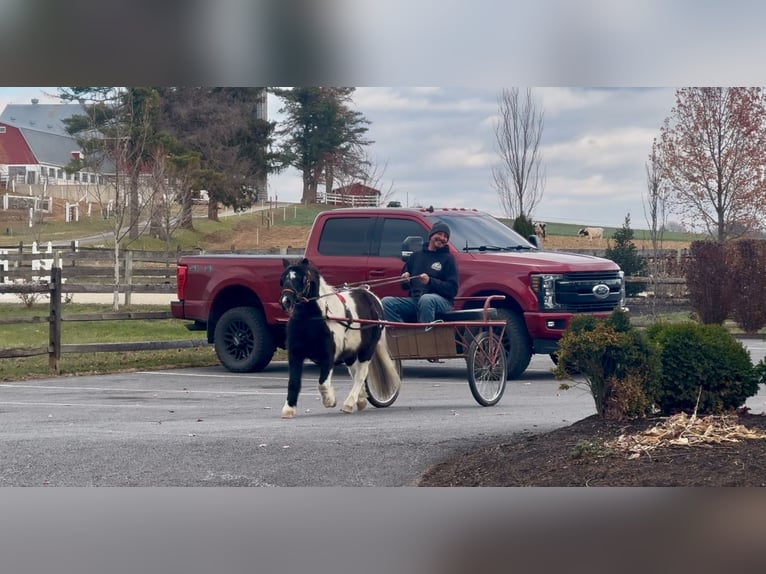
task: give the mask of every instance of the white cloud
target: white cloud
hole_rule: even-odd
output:
[[[471,145],[467,144],[459,147],[453,146],[442,147],[427,154],[425,158],[425,165],[430,167],[453,170],[467,168],[490,168],[496,160],[495,154],[489,153],[483,150],[481,145],[475,143]]]
[[[587,133],[574,140],[557,143],[549,146],[542,146],[542,153],[547,162],[576,162],[583,166],[594,167],[607,167],[638,162],[642,164],[648,156],[652,141],[658,134],[657,130],[653,130],[633,127],[628,126],[624,128],[615,128],[601,133]]]
[[[540,99],[545,112],[546,118],[556,118],[565,113],[591,108],[601,104],[608,99],[608,95],[605,91],[589,90],[581,88],[535,88],[532,93]]]

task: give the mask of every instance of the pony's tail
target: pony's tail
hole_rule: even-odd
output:
[[[372,358],[369,366],[367,383],[371,388],[372,392],[377,396],[384,397],[391,397],[398,391],[401,385],[401,381],[394,361],[390,355],[387,343],[385,328],[384,328],[379,341],[375,348],[375,352]]]

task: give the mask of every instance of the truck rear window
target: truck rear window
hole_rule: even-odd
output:
[[[370,218],[349,218],[328,219],[325,223],[320,236],[318,247],[318,252],[324,255],[343,256],[365,256],[369,254],[369,231],[374,220]]]
[[[382,257],[391,257],[400,258],[402,251],[402,243],[407,236],[418,236],[422,237],[425,243],[429,232],[418,222],[414,220],[403,219],[385,218],[383,222],[383,226],[379,251],[378,255]]]

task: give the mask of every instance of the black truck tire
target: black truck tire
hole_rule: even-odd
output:
[[[527,368],[531,360],[532,354],[532,346],[522,317],[517,313],[509,309],[504,309],[500,308],[498,311],[498,317],[506,320],[506,327],[504,341],[504,346],[506,350],[507,362],[507,379],[512,380],[519,378]]]
[[[214,334],[214,344],[216,354],[222,365],[231,372],[255,372],[263,370],[270,362],[275,352],[276,348],[262,312],[258,309],[253,307],[235,307],[225,312],[217,322]]]

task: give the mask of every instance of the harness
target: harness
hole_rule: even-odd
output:
[[[332,296],[336,296],[343,306],[344,314],[347,320],[343,321],[338,319],[326,319],[330,314],[329,301],[325,302],[323,319],[330,320],[340,323],[344,326],[346,331],[351,330],[359,330],[377,326],[368,324],[358,326],[354,326],[354,318],[347,304],[345,297],[337,290],[333,290],[333,292],[308,298],[307,294],[310,286],[308,282],[301,293],[289,288],[282,288],[282,295],[286,292],[294,294],[301,303],[308,303]],[[368,285],[353,287],[347,289],[359,289],[370,290]]]
[[[354,318],[346,303],[345,297],[341,294],[339,289],[333,288],[332,292],[312,297],[307,296],[313,281],[307,281],[303,289],[300,293],[293,289],[288,287],[282,289],[281,294],[292,293],[300,303],[307,303],[335,295],[342,303],[346,320],[344,321],[336,318],[326,319],[330,315],[329,302],[325,302],[324,313],[324,319],[334,321],[340,323],[344,326],[346,331],[351,330],[362,330],[368,328],[378,327],[378,325],[372,324],[361,324],[358,326],[354,326]],[[401,277],[391,277],[357,283],[345,283],[341,289],[349,291],[354,290],[370,290],[372,286],[376,286],[401,282]]]
[[[352,326],[353,320],[354,319],[346,303],[346,300],[341,293],[336,291],[334,293],[338,298],[342,304],[347,321],[346,322],[338,321],[339,323],[343,324],[347,332],[349,329],[355,330],[361,330],[362,327],[356,327]],[[325,318],[330,314],[329,303],[327,301],[325,304]]]

